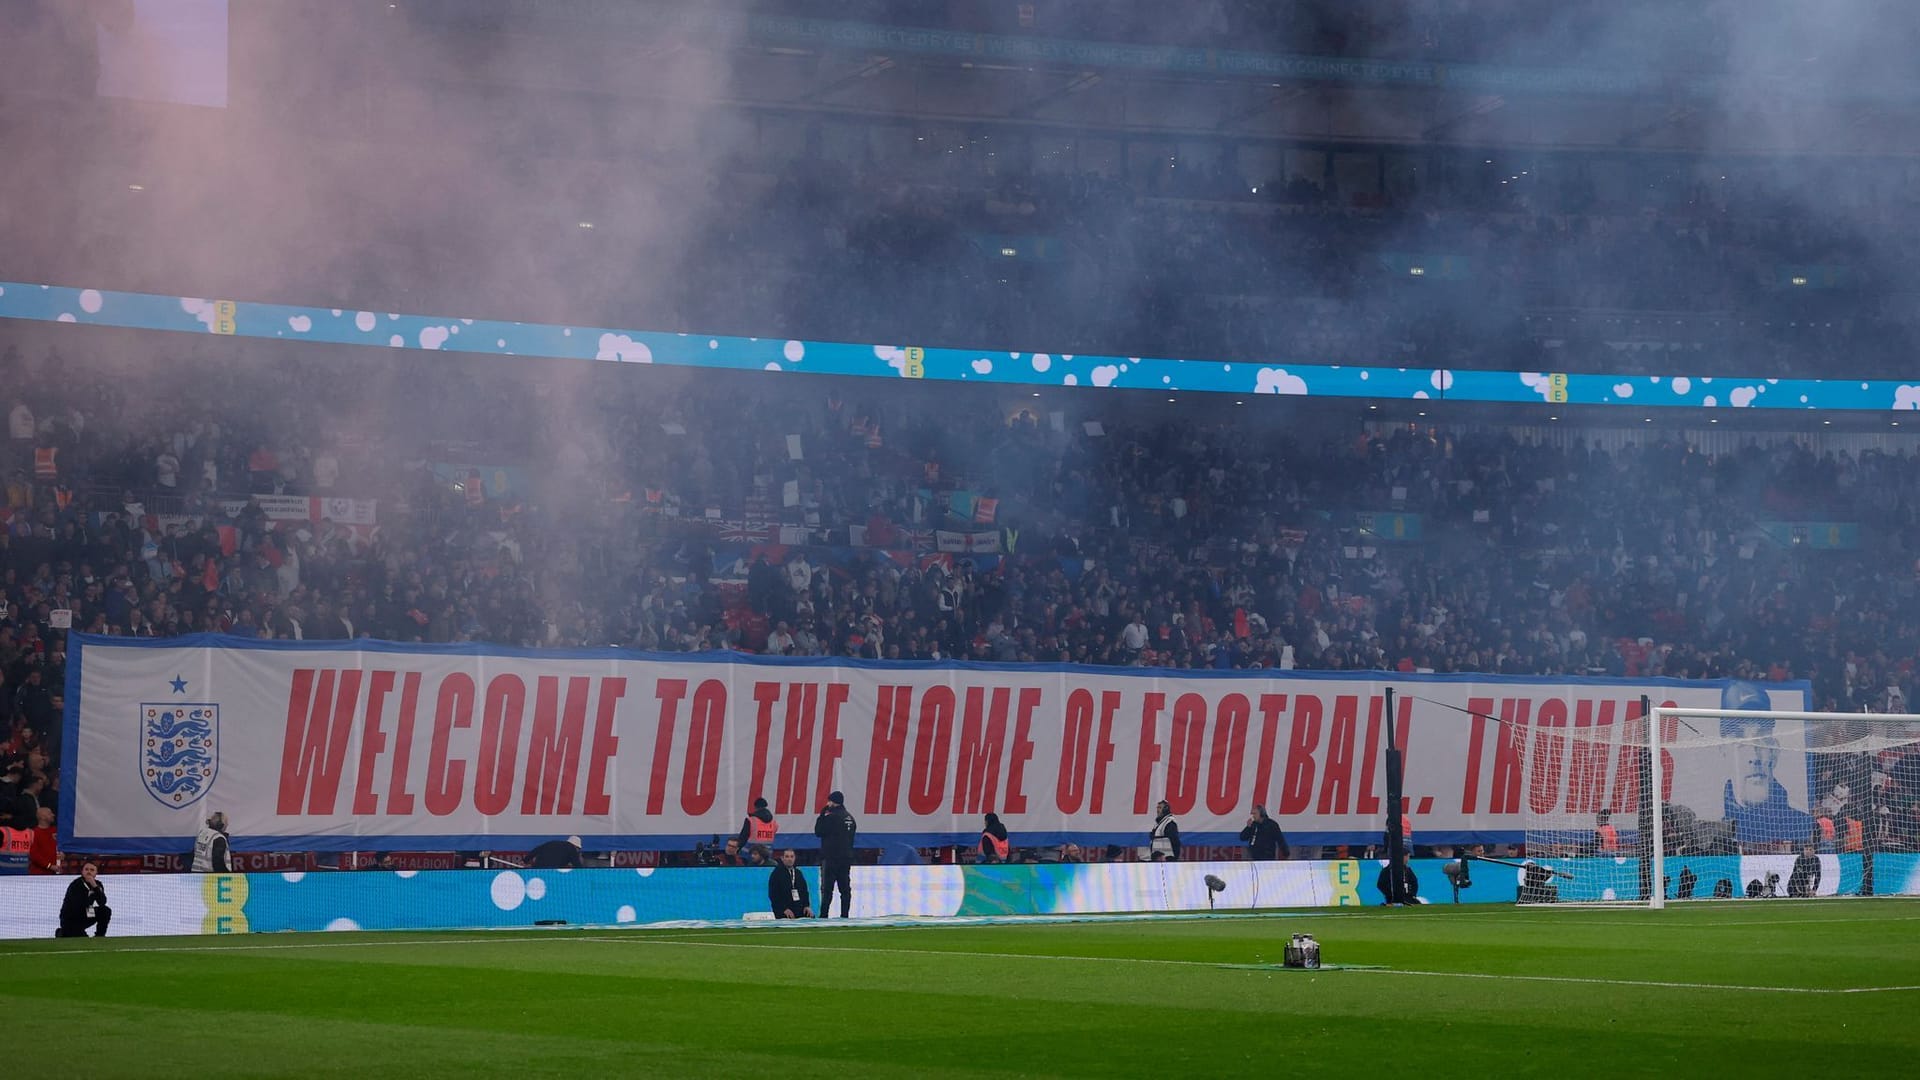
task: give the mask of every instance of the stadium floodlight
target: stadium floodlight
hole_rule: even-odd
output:
[[[1899,839],[1898,815],[1906,811],[1907,787],[1920,777],[1920,714],[1772,711],[1765,691],[1753,683],[1729,683],[1720,708],[1655,706],[1619,725],[1521,730],[1510,735],[1524,746],[1526,842],[1537,889],[1521,881],[1522,902],[1638,903],[1657,908],[1676,900],[1852,897],[1897,893],[1909,885],[1903,880],[1876,881],[1876,859]],[[1895,860],[1881,857],[1882,876],[1896,873]],[[1897,872],[1904,879],[1911,859],[1900,860]]]

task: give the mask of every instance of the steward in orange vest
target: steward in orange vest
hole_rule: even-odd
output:
[[[1819,845],[1823,850],[1832,851],[1860,852],[1864,850],[1864,828],[1862,822],[1854,818],[1845,818],[1838,822],[1827,816],[1816,817]]]
[[[1003,863],[1007,861],[1010,851],[1010,843],[1008,831],[995,813],[987,813],[979,845],[980,862],[985,863]]]
[[[1598,814],[1594,838],[1594,853],[1601,855],[1614,855],[1619,853],[1620,847],[1618,829],[1610,823],[1611,811],[1602,809]]]
[[[778,825],[770,811],[768,802],[763,798],[756,798],[752,809],[744,820],[737,837],[742,848],[754,847],[759,848],[766,859],[771,860],[771,848],[777,838]]]
[[[34,835],[31,829],[17,829],[0,824],[0,875],[26,875],[29,871],[30,854]]]

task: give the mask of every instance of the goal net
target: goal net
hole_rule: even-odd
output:
[[[1915,852],[1920,850],[1920,715],[1824,713],[1661,707],[1612,729],[1533,730],[1532,740],[1565,739],[1566,747],[1528,746],[1528,756],[1564,755],[1572,764],[1566,798],[1527,806],[1524,855],[1515,867],[1521,902],[1639,903],[1657,907],[1674,900],[1798,898],[1892,894],[1920,886]],[[1592,774],[1594,791],[1579,791],[1584,772]]]

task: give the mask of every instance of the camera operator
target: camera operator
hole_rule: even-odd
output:
[[[543,869],[576,868],[584,865],[581,838],[576,835],[561,839],[546,841],[534,847],[527,855],[527,864],[529,868]]]
[[[744,865],[739,853],[739,846],[736,838],[730,837],[723,843],[717,835],[706,841],[695,842],[693,855],[694,865],[702,867],[738,867]]]
[[[1554,903],[1558,901],[1557,886],[1553,884],[1554,871],[1528,858],[1523,864],[1521,883],[1518,890],[1517,903],[1522,904]]]

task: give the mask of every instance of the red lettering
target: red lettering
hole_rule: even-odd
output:
[[[516,675],[502,674],[491,680],[486,691],[479,753],[476,766],[475,806],[484,816],[494,816],[505,810],[511,801],[512,781],[517,761],[518,741],[524,713],[526,692],[523,680]]]
[[[304,795],[309,815],[332,815],[335,807],[362,674],[358,669],[319,671],[317,681],[312,669],[296,670],[290,692],[279,789],[278,812],[284,815],[299,815]]]
[[[1609,808],[1614,812],[1637,812],[1641,788],[1640,772],[1647,755],[1646,748],[1628,744],[1620,746],[1612,800]]]
[[[656,696],[660,703],[660,708],[645,812],[650,816],[663,814],[667,780],[679,704],[687,693],[687,681],[683,679],[659,679],[656,684]]]
[[[1288,694],[1264,694],[1258,699],[1262,717],[1260,744],[1257,761],[1253,801],[1265,806],[1275,805],[1270,801],[1273,769],[1277,758],[1279,721],[1288,701]]]
[[[771,739],[773,708],[780,696],[781,684],[774,681],[761,681],[754,684],[752,694],[756,707],[755,731],[753,758],[750,769],[750,785],[748,794],[750,798],[764,798],[768,755]]]
[[[1623,720],[1612,802],[1609,808],[1614,813],[1638,813],[1641,793],[1641,770],[1646,764],[1648,728],[1645,715],[1637,698],[1626,703]]]
[[[1493,791],[1489,812],[1495,814],[1519,813],[1521,809],[1520,792],[1532,700],[1507,698],[1500,701],[1501,730],[1497,737],[1492,782]]]
[[[1567,703],[1557,697],[1543,701],[1536,716],[1533,746],[1530,757],[1528,805],[1535,814],[1551,814],[1559,800],[1562,770],[1565,763],[1565,737],[1562,733],[1568,725]]]
[[[1310,804],[1315,781],[1316,763],[1314,756],[1320,740],[1323,705],[1319,696],[1302,694],[1295,697],[1286,768],[1283,773],[1279,812],[1284,815],[1304,814]]]
[[[610,677],[601,679],[599,700],[592,746],[587,793],[583,809],[586,815],[603,816],[610,812],[610,793],[607,787],[609,767],[618,750],[619,740],[615,733],[616,707],[626,691],[627,682],[625,678]]]
[[[1381,801],[1375,790],[1377,767],[1380,759],[1379,746],[1382,726],[1383,698],[1379,696],[1370,696],[1363,754],[1360,761],[1361,771],[1361,780],[1356,797],[1355,808],[1357,813],[1371,815],[1379,812]]]
[[[1027,799],[1024,793],[1024,770],[1036,750],[1031,735],[1032,718],[1043,700],[1042,691],[1036,687],[1022,687],[1018,693],[1014,737],[1009,761],[1007,789],[1003,807],[1010,814],[1026,813]]]
[[[1482,757],[1486,733],[1486,723],[1494,706],[1491,698],[1469,698],[1468,707],[1471,715],[1468,745],[1468,760],[1465,773],[1462,801],[1462,813],[1471,814],[1477,812],[1482,766]]]
[[[1576,703],[1573,726],[1574,730],[1566,805],[1567,812],[1574,814],[1594,814],[1600,809],[1606,788],[1606,776],[1615,706],[1615,701],[1582,699]]]
[[[425,800],[427,811],[436,816],[445,816],[458,810],[464,785],[465,761],[449,760],[449,745],[454,728],[471,728],[476,689],[472,677],[457,671],[450,674],[442,681],[437,695]]]
[[[588,676],[569,677],[564,707],[560,706],[559,677],[543,676],[537,680],[534,719],[528,747],[529,756],[520,812],[525,815],[571,814],[584,735],[588,700],[592,681]]]
[[[373,788],[375,766],[379,755],[386,747],[386,737],[381,727],[386,696],[394,687],[396,680],[394,671],[377,670],[370,673],[366,713],[362,727],[362,735],[352,812],[356,816],[377,814],[378,800]]]
[[[779,764],[776,772],[777,792],[775,799],[775,812],[783,814],[803,814],[806,810],[808,774],[812,764],[814,728],[818,704],[819,686],[813,683],[791,683],[787,687],[785,716]]]
[[[928,688],[923,694],[908,793],[909,808],[915,815],[930,815],[938,811],[944,799],[953,719],[956,701],[952,687],[936,685]]]
[[[1240,799],[1241,776],[1244,766],[1247,730],[1251,707],[1247,698],[1240,694],[1227,694],[1220,701],[1211,744],[1207,806],[1211,813],[1224,816],[1232,813]]]
[[[411,815],[414,808],[414,796],[406,790],[419,692],[423,677],[421,673],[409,671],[403,679],[400,713],[395,745],[386,813],[390,815]]]
[[[1317,811],[1321,814],[1347,814],[1348,810],[1357,734],[1358,712],[1358,697],[1350,694],[1335,696],[1333,716],[1330,726],[1328,755],[1323,771]]]
[[[1077,814],[1085,798],[1093,720],[1093,694],[1082,688],[1073,690],[1067,697],[1061,747],[1061,756],[1056,784],[1056,808],[1064,814]]]
[[[725,684],[719,680],[709,679],[701,683],[694,693],[686,759],[682,778],[681,807],[688,815],[699,816],[710,810],[718,795],[717,780],[727,709]]]
[[[1660,738],[1661,749],[1660,753],[1661,781],[1659,786],[1660,796],[1663,802],[1671,801],[1675,775],[1674,762],[1669,747],[1677,740],[1680,718],[1673,716],[1663,716],[1661,721]],[[1669,700],[1662,703],[1661,708],[1674,708],[1676,704]]]
[[[1396,735],[1397,745],[1401,752],[1404,766],[1410,758],[1410,728],[1412,700],[1402,695],[1399,699],[1399,706],[1394,726]]]
[[[1198,800],[1200,789],[1201,750],[1205,733],[1207,706],[1205,698],[1195,692],[1177,697],[1173,708],[1170,737],[1171,751],[1168,765],[1167,800],[1175,814],[1185,814],[1191,811]]]
[[[823,714],[815,797],[813,801],[814,806],[824,805],[829,794],[837,786],[834,779],[838,764],[844,753],[844,743],[839,734],[840,710],[850,698],[849,684],[836,682],[827,685],[825,709]]]
[[[1147,813],[1150,803],[1150,789],[1154,764],[1160,759],[1162,751],[1157,741],[1156,731],[1158,714],[1165,704],[1165,694],[1155,692],[1146,694],[1143,705],[1136,770],[1134,813],[1138,815]]]
[[[866,814],[892,814],[897,812],[899,790],[903,771],[903,760],[911,716],[912,686],[879,686],[868,762],[865,807]]]
[[[1107,770],[1116,753],[1116,745],[1113,740],[1112,731],[1113,720],[1122,702],[1122,695],[1117,691],[1103,691],[1102,697],[1098,739],[1094,761],[1094,778],[1091,790],[1089,812],[1098,816],[1103,810]]]
[[[1009,687],[993,687],[990,691],[978,686],[968,688],[965,699],[953,802],[953,812],[968,814],[988,812],[993,808],[998,790],[999,773],[1006,735],[1006,725],[1011,695]]]

